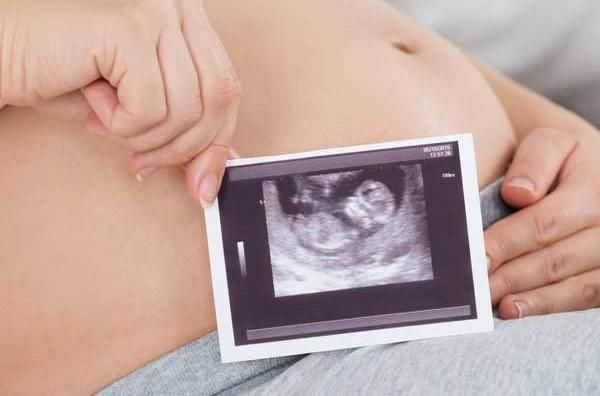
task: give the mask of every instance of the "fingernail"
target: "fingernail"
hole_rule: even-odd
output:
[[[203,208],[207,208],[211,207],[213,203],[216,198],[218,185],[217,179],[215,175],[209,174],[202,179],[199,188],[198,193],[198,197]]]
[[[526,302],[522,301],[514,301],[514,304],[516,309],[518,313],[518,318],[522,318],[528,315],[528,306]]]
[[[508,185],[512,187],[524,189],[530,192],[535,192],[535,185],[530,179],[523,177],[515,177],[511,179],[510,180],[508,184]]]
[[[140,170],[136,175],[136,180],[141,184],[144,180],[146,178],[157,172],[159,168],[156,166],[150,166]]]

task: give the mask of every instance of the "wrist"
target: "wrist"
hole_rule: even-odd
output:
[[[5,63],[4,58],[5,58],[4,51],[4,34],[6,22],[7,4],[5,1],[0,1],[0,109],[5,106],[4,96],[3,91],[3,76],[5,67],[4,64]]]
[[[6,45],[9,14],[9,8],[11,8],[11,2],[4,0],[0,0],[0,108],[4,107],[7,103],[5,96],[6,92],[5,76],[8,66],[7,64],[9,60],[10,54],[8,54],[8,45]]]
[[[19,2],[12,0],[0,0],[0,108],[10,104],[9,98],[11,71],[14,67],[12,64],[14,56],[14,44],[15,32],[17,25],[18,9]]]

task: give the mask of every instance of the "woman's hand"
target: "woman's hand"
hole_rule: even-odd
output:
[[[91,129],[122,145],[132,153],[131,170],[138,178],[143,178],[166,166],[186,166],[188,187],[193,196],[205,204],[214,200],[224,171],[224,162],[231,152],[230,145],[236,122],[240,91],[240,84],[224,48],[208,20],[200,0],[58,0],[46,1],[24,0],[0,0],[0,103],[18,106],[33,106],[68,118],[81,117]]]
[[[503,198],[511,205],[522,210],[490,227],[485,234],[493,305],[498,304],[500,317],[507,319],[551,313],[600,307],[600,135],[592,131],[585,133],[572,134],[549,129],[538,129],[526,137],[519,146],[502,187]]]

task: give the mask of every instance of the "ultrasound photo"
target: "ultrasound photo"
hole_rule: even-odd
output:
[[[314,175],[293,175],[265,181],[262,183],[275,296],[279,297],[433,279],[433,274],[421,165],[375,165],[362,170]]]

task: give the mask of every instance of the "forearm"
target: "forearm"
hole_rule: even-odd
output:
[[[550,128],[559,130],[569,133],[584,134],[598,131],[595,127],[574,113],[562,107],[542,96],[524,87],[493,69],[474,60],[475,65],[489,82],[505,109],[512,123],[517,138],[520,142],[526,135],[537,128]]]
[[[14,7],[14,1],[8,0],[0,0],[0,110],[7,105],[6,90],[6,84],[5,82],[9,68],[8,64],[11,58],[10,47],[7,43],[9,39],[7,31],[9,28],[9,23],[10,19],[9,15]]]
[[[6,23],[6,7],[7,9],[6,1],[0,0],[0,109],[2,109],[6,104],[4,100],[3,89],[2,90],[3,82],[3,75],[5,60],[5,55],[4,51],[5,47],[4,42],[4,34]]]

